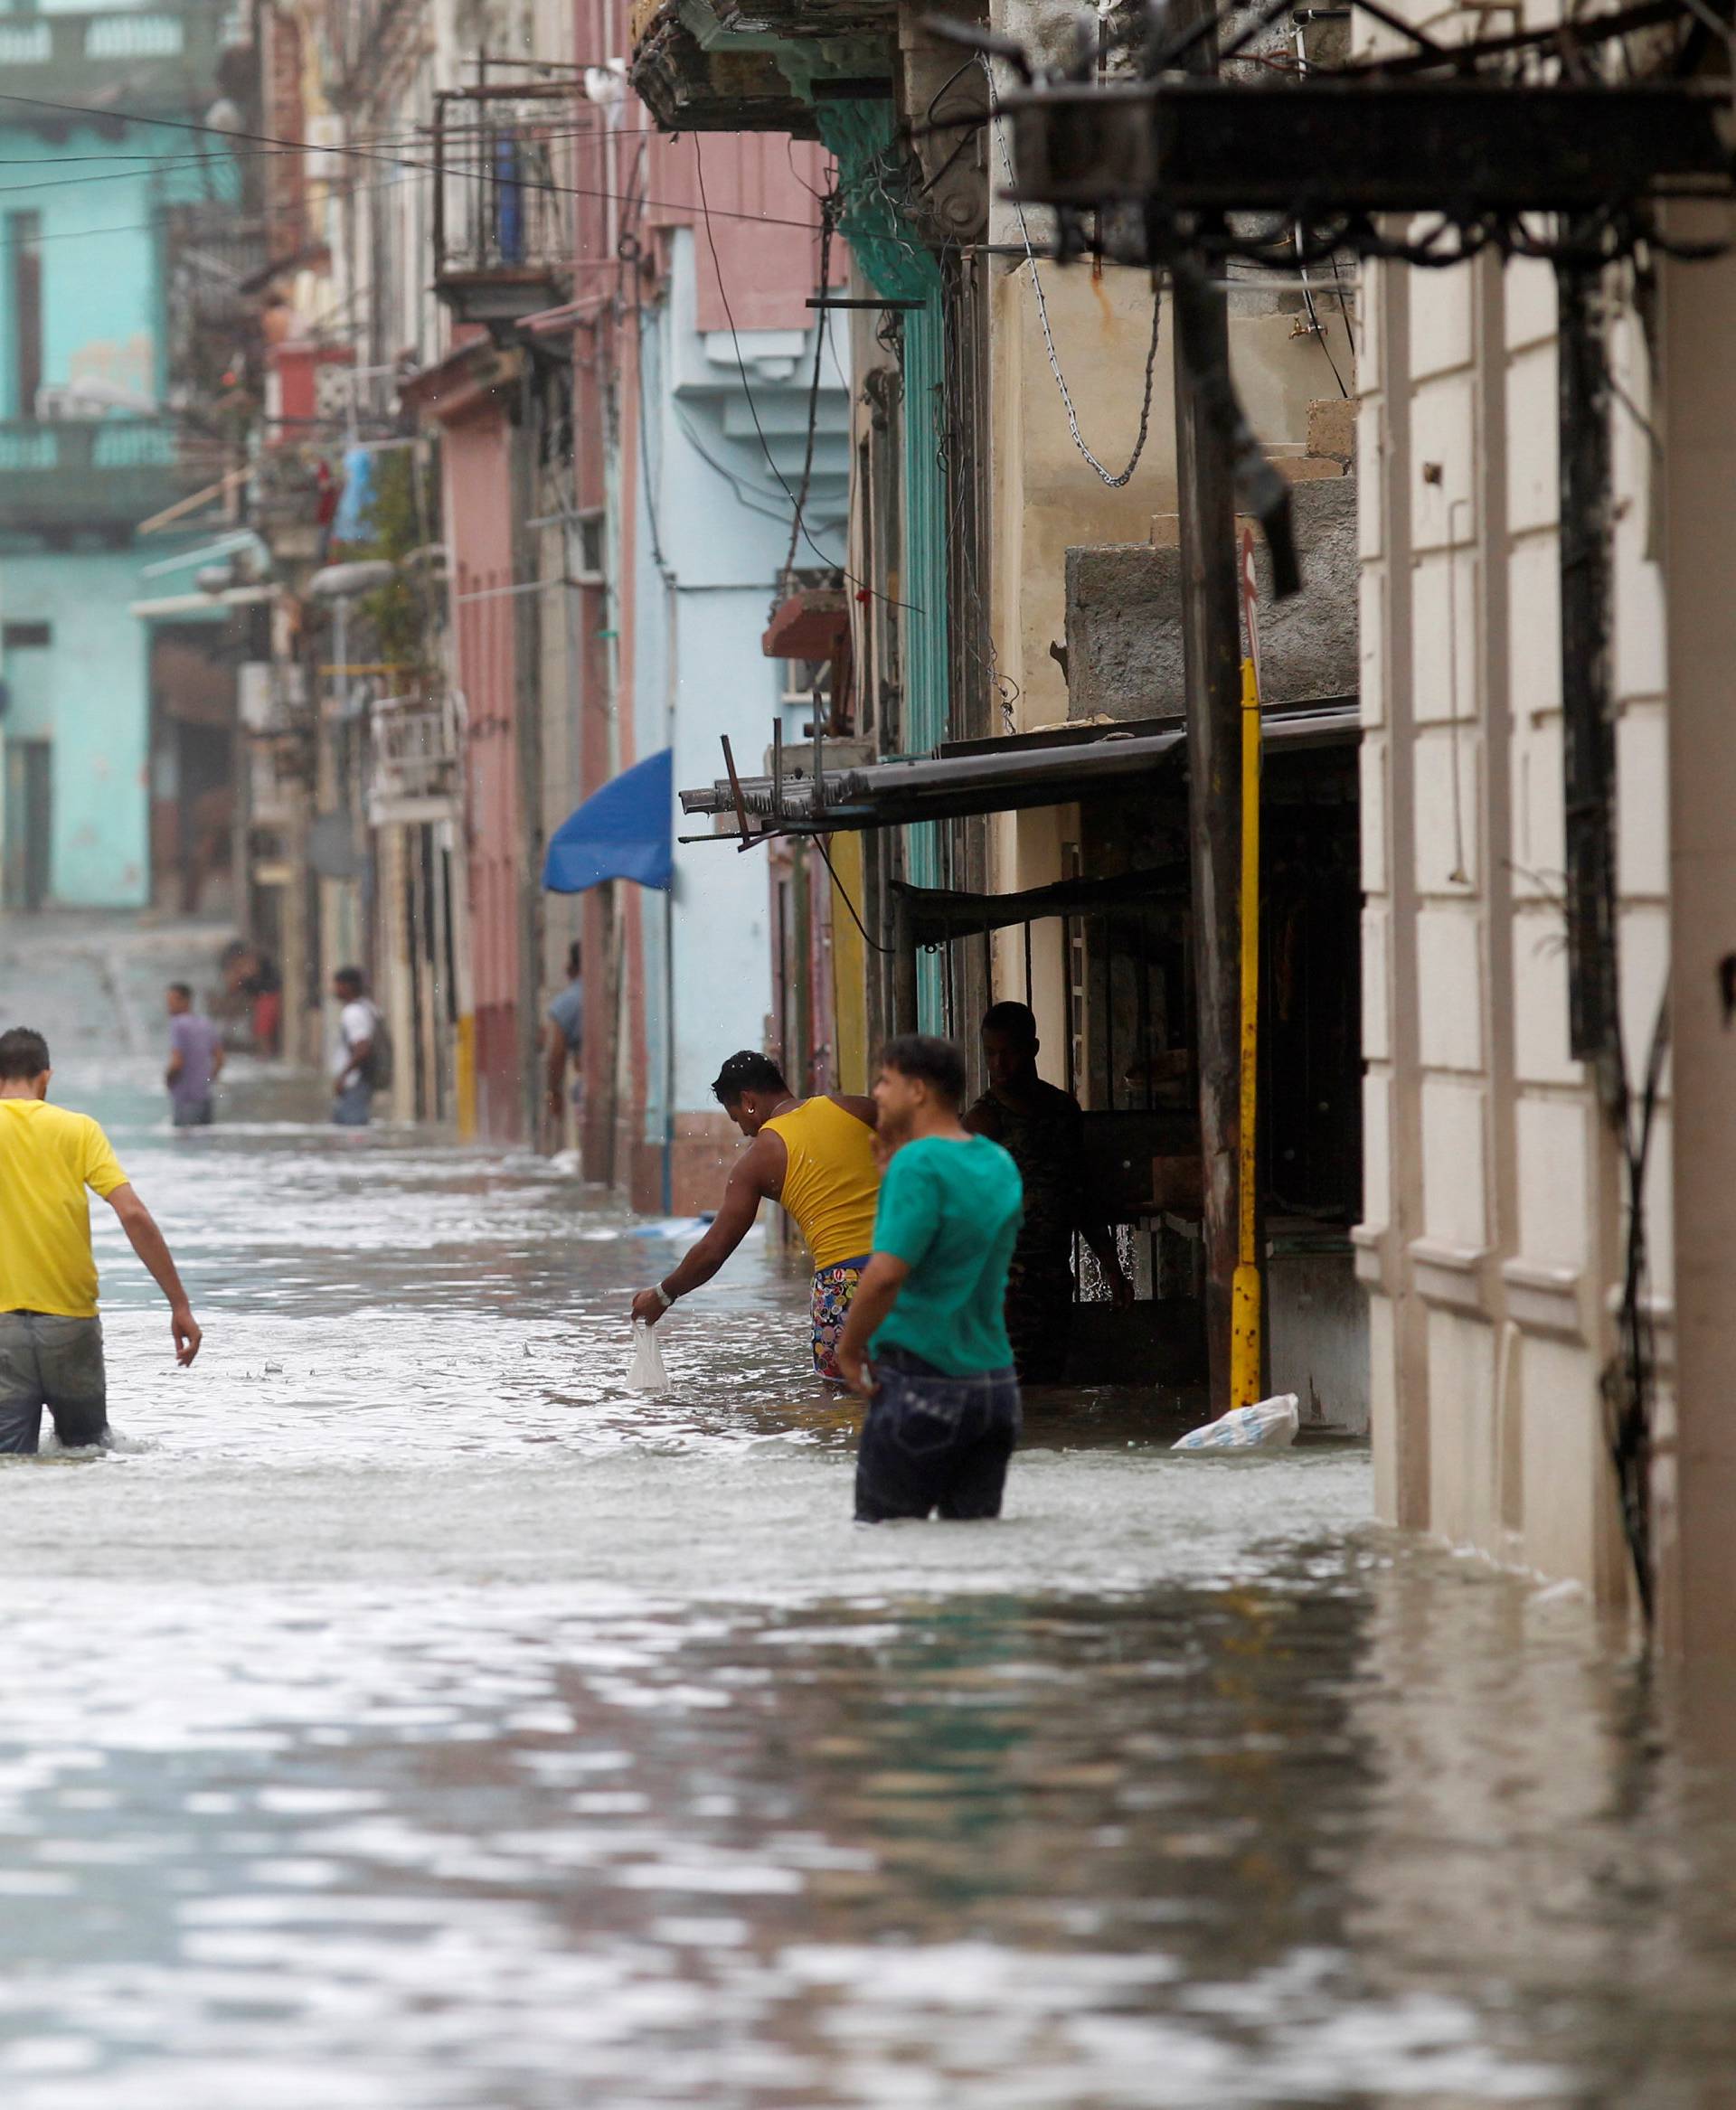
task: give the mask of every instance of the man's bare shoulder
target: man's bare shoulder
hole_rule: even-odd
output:
[[[743,1181],[769,1198],[776,1199],[788,1166],[788,1149],[782,1136],[770,1127],[765,1127],[736,1159],[731,1178]]]

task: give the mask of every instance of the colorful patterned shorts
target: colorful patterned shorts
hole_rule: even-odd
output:
[[[871,1256],[863,1254],[816,1270],[813,1277],[811,1303],[813,1358],[816,1372],[827,1380],[840,1384],[844,1381],[835,1358],[836,1346],[857,1287]]]

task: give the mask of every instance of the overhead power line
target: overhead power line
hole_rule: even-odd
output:
[[[175,119],[65,102],[0,90],[0,102],[82,118],[91,122],[114,122],[147,126],[271,147],[346,157],[436,174],[442,173],[439,164],[359,147],[288,139],[278,136],[216,127],[187,119]],[[514,175],[514,186],[524,192],[623,203],[633,203],[632,194],[597,187],[565,185]],[[812,232],[812,221],[719,208],[718,216],[768,226],[785,226]],[[688,203],[644,198],[636,203],[662,211],[683,212],[692,210]],[[461,172],[481,181],[490,177],[491,171]]]

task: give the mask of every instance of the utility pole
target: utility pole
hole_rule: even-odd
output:
[[[1201,272],[1175,272],[1174,281],[1175,390],[1199,1072],[1203,1210],[1204,1306],[1212,1412],[1230,1408],[1232,1289],[1239,1251],[1240,1001],[1238,892],[1241,864],[1241,663],[1231,470],[1224,436],[1212,423],[1201,376],[1228,373],[1229,341],[1226,296]],[[1169,20],[1178,33],[1212,13],[1209,0],[1176,0]],[[1190,71],[1217,72],[1216,32],[1201,40],[1188,57]]]

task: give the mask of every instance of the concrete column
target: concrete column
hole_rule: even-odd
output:
[[[1736,1654],[1736,1026],[1725,1004],[1725,962],[1736,956],[1736,596],[1730,589],[1731,548],[1736,523],[1736,258],[1665,267],[1662,396],[1665,439],[1664,548],[1669,672],[1668,752],[1675,1126],[1674,1166],[1678,1381],[1676,1453],[1656,1492],[1660,1628],[1668,1647],[1688,1657]]]
[[[1416,832],[1416,715],[1412,641],[1410,290],[1406,272],[1390,268],[1380,273],[1382,364],[1386,440],[1380,465],[1384,540],[1388,742],[1386,785],[1390,865],[1392,1093],[1391,1137],[1396,1410],[1391,1480],[1393,1521],[1405,1527],[1427,1528],[1430,1521],[1431,1432],[1426,1310],[1412,1278],[1409,1245],[1424,1231]]]

